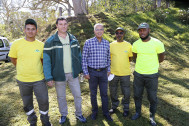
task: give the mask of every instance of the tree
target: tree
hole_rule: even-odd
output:
[[[157,8],[161,7],[161,0],[157,0]]]
[[[72,0],[73,4],[74,12],[75,16],[86,14],[87,14],[86,3],[86,1],[84,0]]]

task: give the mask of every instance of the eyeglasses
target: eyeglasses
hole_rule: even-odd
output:
[[[116,32],[116,35],[120,34],[123,35],[125,33],[123,32]]]
[[[103,31],[105,29],[95,29],[95,31]]]

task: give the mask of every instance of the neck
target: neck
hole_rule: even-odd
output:
[[[28,42],[32,42],[35,41],[35,37],[33,38],[25,37],[25,40],[30,41]]]
[[[147,42],[151,39],[150,35],[148,38],[142,40],[143,42]]]
[[[96,37],[100,43],[102,41],[102,37]]]
[[[124,41],[122,40],[117,40],[117,42],[121,42],[120,43]]]
[[[58,35],[63,38],[66,38],[67,34],[67,32],[58,32]]]

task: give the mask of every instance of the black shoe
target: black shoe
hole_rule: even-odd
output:
[[[34,124],[30,124],[30,126],[37,126],[37,124],[35,122]]]
[[[134,113],[136,114],[132,116],[131,120],[137,120],[141,115],[138,113]]]
[[[91,119],[94,120],[96,120],[97,116],[97,113],[92,113],[91,115]]]
[[[129,111],[124,111],[123,114],[124,117],[127,117],[129,115]]]
[[[157,125],[155,121],[154,117],[150,117],[150,123],[152,126],[156,126]]]
[[[105,115],[104,115],[107,120],[112,122],[113,120],[110,115],[111,114],[107,114]]]
[[[110,108],[109,113],[112,114],[116,112],[116,109],[111,109]]]

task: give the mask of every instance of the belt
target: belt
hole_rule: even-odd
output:
[[[106,69],[106,67],[104,68],[95,69],[90,67],[87,67],[96,71],[101,71]]]

